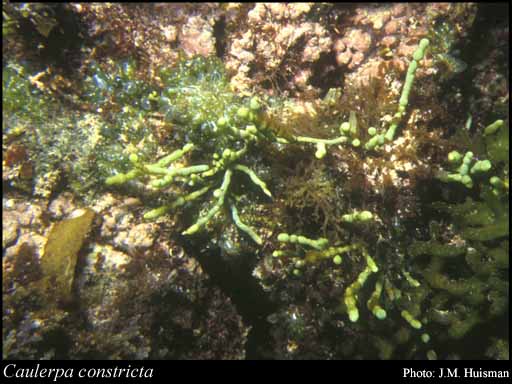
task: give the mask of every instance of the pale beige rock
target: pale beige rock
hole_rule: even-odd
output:
[[[19,223],[17,214],[13,212],[5,211],[2,214],[2,248],[5,248],[15,243],[18,237],[19,233]]]
[[[53,200],[51,202],[48,207],[48,211],[54,219],[61,219],[71,213],[75,207],[73,203],[73,194],[67,192],[62,193]]]
[[[122,249],[136,249],[143,250],[149,248],[153,245],[155,238],[156,230],[157,232],[156,224],[152,223],[142,223],[131,227],[126,231],[117,232],[117,236],[113,240],[114,244]]]

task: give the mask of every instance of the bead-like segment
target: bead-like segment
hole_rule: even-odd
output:
[[[341,263],[342,260],[341,255],[350,251],[361,248],[360,244],[353,244],[351,245],[334,247],[330,247],[326,249],[318,251],[311,251],[306,254],[305,259],[308,263],[314,263],[322,259],[332,259],[336,263],[335,259]]]
[[[261,106],[261,104],[259,99],[257,96],[253,96],[255,97],[252,97],[249,104],[249,108],[253,111],[257,111],[260,110]]]
[[[357,119],[355,111],[350,111],[349,116],[349,124],[350,128],[349,131],[351,136],[354,137],[357,135]]]
[[[118,174],[107,178],[105,181],[106,185],[117,185],[125,183],[130,180],[134,179],[140,175],[141,175],[141,173],[138,169],[134,169],[125,174],[121,173]]]
[[[346,214],[341,217],[342,221],[350,223],[357,222],[367,222],[373,219],[373,215],[371,212],[367,211],[361,211],[359,212],[355,212],[350,214]]]
[[[373,136],[367,143],[366,141],[365,148],[368,150],[374,149],[375,147],[379,145],[383,145],[385,141],[385,136],[382,134],[381,134]]]
[[[462,159],[462,155],[457,151],[451,151],[448,155],[448,161],[453,164],[459,163]]]
[[[307,245],[314,248],[319,250],[323,250],[328,244],[328,240],[324,238],[320,238],[316,240],[310,239],[303,236],[297,235],[290,235],[286,233],[280,233],[277,238],[279,242],[295,243],[303,245]]]
[[[367,302],[367,306],[370,311],[380,320],[386,319],[387,315],[387,314],[385,310],[379,305],[379,301],[382,291],[383,286],[381,282],[377,281],[375,285],[375,289],[370,298]]]
[[[323,158],[326,154],[327,153],[326,149],[326,145],[323,143],[317,143],[316,146],[317,149],[315,153],[315,157],[318,159],[319,159]]]
[[[237,114],[240,118],[245,119],[247,119],[249,116],[250,111],[249,108],[242,106],[237,110]]]
[[[420,282],[412,277],[408,271],[402,270],[402,273],[405,277],[410,286],[414,288],[418,287],[421,285]]]
[[[414,53],[413,54],[413,59],[417,61],[419,61],[423,59],[426,49],[427,48],[429,44],[429,40],[425,38],[421,39],[418,47]]]
[[[487,126],[484,130],[484,135],[487,136],[494,134],[497,130],[503,126],[504,122],[504,121],[500,119],[498,120],[497,120],[493,123]]]
[[[483,173],[488,171],[491,169],[492,165],[490,161],[488,160],[480,160],[482,161],[477,161],[473,166],[470,171],[471,174],[479,173]]]
[[[343,135],[345,135],[349,133],[350,131],[350,123],[348,122],[343,122],[340,126],[340,133]]]
[[[421,329],[422,325],[420,321],[414,318],[407,310],[403,310],[402,312],[401,310],[401,315],[411,326],[412,327],[416,329]]]
[[[359,312],[357,306],[357,295],[359,291],[366,281],[368,277],[371,273],[371,271],[367,266],[359,275],[355,282],[350,285],[345,291],[344,302],[346,306],[350,321],[355,322],[359,319]]]

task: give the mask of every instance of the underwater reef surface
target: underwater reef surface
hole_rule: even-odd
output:
[[[3,358],[19,359],[509,359],[509,4],[440,3],[406,4],[252,3],[198,4],[15,4],[3,2],[2,234],[3,318]]]

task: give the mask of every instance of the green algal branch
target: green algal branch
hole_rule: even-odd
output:
[[[194,147],[194,145],[190,143],[188,143],[181,149],[176,150],[174,151],[170,154],[164,157],[157,161],[155,165],[161,167],[167,167],[173,162],[179,159],[184,156],[187,152],[191,151]]]
[[[491,162],[488,160],[478,160],[472,167],[470,170],[470,174],[484,173],[490,170],[492,166]]]
[[[359,291],[366,281],[371,272],[370,268],[365,268],[358,276],[355,282],[354,282],[346,289],[344,298],[344,302],[346,306],[348,312],[349,318],[352,322],[356,322],[359,318],[359,312],[357,306],[357,295]]]
[[[222,186],[214,192],[214,196],[218,198],[217,202],[204,217],[199,219],[195,224],[182,233],[187,235],[195,233],[211,219],[220,209],[223,205],[233,170],[237,170],[246,173],[250,178],[252,182],[262,189],[263,192],[270,197],[272,196],[265,183],[249,168],[243,165],[236,164],[231,168],[227,169],[224,178]],[[238,215],[238,211],[234,205],[230,204],[233,219],[238,228],[247,233],[257,244],[262,245],[262,240],[261,239],[254,230],[242,222]],[[245,152],[245,149],[237,152],[229,151],[224,150],[222,159],[226,159],[235,160]],[[210,176],[206,171],[203,175]]]
[[[316,144],[316,148],[315,157],[319,159],[323,158],[327,154],[327,145],[334,145],[346,143],[350,140],[353,147],[358,147],[362,144],[358,136],[358,130],[356,114],[353,110],[349,115],[349,122],[343,122],[340,126],[340,132],[341,136],[331,139],[323,139],[304,136],[293,136],[293,141],[299,142]],[[275,140],[280,143],[287,144],[291,143],[287,139],[280,137],[276,137]]]
[[[344,143],[348,140],[347,137],[343,136],[333,139],[321,139],[308,137],[300,136],[295,136],[297,137],[293,137],[299,142],[302,142],[319,144],[332,145]]]
[[[416,329],[421,329],[422,325],[420,321],[416,319],[406,310],[402,310],[401,312],[401,316],[410,324],[410,326]]]
[[[419,44],[413,55],[413,57],[408,68],[401,95],[397,112],[393,115],[391,123],[386,133],[377,133],[377,130],[373,127],[369,128],[368,132],[371,137],[369,141],[366,142],[365,149],[372,150],[379,146],[383,146],[386,141],[390,142],[393,141],[398,127],[404,115],[409,101],[409,97],[414,81],[415,76],[419,63],[423,59],[426,50],[429,44],[429,39],[422,39]]]
[[[144,214],[145,219],[154,219],[205,195],[209,190],[213,190],[212,202],[204,216],[195,219],[195,223],[182,233],[190,235],[204,228],[217,212],[221,211],[230,193],[229,187],[233,172],[240,171],[248,175],[251,181],[268,196],[273,197],[266,184],[248,166],[239,164],[254,142],[269,141],[273,142],[277,139],[262,116],[261,110],[263,102],[256,95],[248,100],[239,99],[229,88],[227,78],[216,68],[212,70],[205,70],[204,76],[196,76],[196,67],[178,66],[176,71],[161,70],[162,81],[172,80],[172,84],[168,84],[162,92],[152,90],[146,98],[159,105],[168,120],[184,128],[189,143],[151,163],[144,163],[135,153],[128,156],[132,167],[125,173],[120,173],[106,179],[106,185],[122,184],[134,179],[139,179],[148,187],[162,191],[179,181],[181,186],[197,187],[197,190],[178,193],[177,199]],[[250,227],[242,222],[235,207],[230,207],[233,219],[238,228],[249,234],[256,243],[261,244],[261,240]],[[200,164],[186,163],[178,165],[174,164],[192,151],[209,151],[202,156],[205,161]],[[209,60],[198,59],[194,61],[209,68],[214,64]],[[135,111],[134,107],[127,105],[122,110],[126,113]],[[142,148],[141,153],[151,152],[155,148]],[[239,178],[240,182],[245,182],[245,178]],[[235,196],[230,203],[237,201]],[[141,116],[140,123],[144,122]],[[176,85],[174,80],[179,80]]]
[[[195,224],[194,224],[181,233],[184,235],[188,235],[196,233],[198,231],[211,220],[216,213],[221,209],[224,203],[225,196],[231,181],[232,171],[229,169],[227,169],[224,175],[223,182],[220,188],[214,191],[214,195],[217,199],[216,203],[213,206],[207,213],[206,215],[198,219]]]
[[[367,302],[367,306],[370,311],[380,320],[382,320],[386,318],[387,314],[385,310],[379,305],[379,301],[382,291],[383,286],[381,282],[377,281],[375,285],[375,289],[370,298]]]
[[[177,200],[170,204],[165,205],[147,212],[143,217],[148,220],[153,220],[159,217],[176,208],[180,207],[184,205],[188,202],[192,201],[198,198],[207,192],[211,187],[207,186],[199,190],[193,192],[184,196],[179,197]]]
[[[228,148],[225,149],[220,156],[216,153],[214,153],[213,158],[213,167],[207,171],[201,174],[202,177],[209,177],[215,175],[219,171],[226,168],[230,164],[237,161],[239,159],[247,152],[247,147],[244,146],[243,148],[237,151],[234,151]]]
[[[347,136],[347,141],[350,137],[352,146],[357,148],[361,145],[361,141],[358,137],[358,127],[356,113],[355,111],[350,111],[349,116],[349,121],[344,122],[340,125],[339,129],[340,133],[343,137]]]
[[[272,197],[271,193],[268,189],[266,185],[251,169],[246,166],[238,164],[234,166],[234,169],[241,171],[247,174],[250,178],[253,183],[260,187],[265,194],[270,197]]]
[[[293,244],[306,245],[316,249],[307,251],[301,250],[301,252],[285,250],[275,250],[272,255],[274,258],[285,257],[291,258],[294,264],[293,274],[297,276],[301,274],[300,269],[309,264],[313,264],[325,259],[331,259],[335,265],[340,265],[342,262],[342,255],[348,252],[361,249],[362,245],[358,243],[344,246],[333,246],[327,247],[328,243],[327,239],[321,238],[316,240],[308,239],[303,236],[291,235],[284,233],[278,234],[278,241]],[[301,255],[305,252],[304,256]]]
[[[274,252],[273,250],[272,256],[275,258],[283,257],[287,256],[291,256],[295,253],[289,250],[275,250]]]
[[[357,120],[355,111],[350,111],[349,116],[349,124],[350,130],[349,128],[349,133],[351,137],[356,137],[357,135]]]
[[[413,54],[413,59],[410,64],[407,73],[404,85],[401,96],[399,102],[399,107],[397,112],[395,115],[395,120],[390,126],[388,130],[385,135],[385,139],[388,141],[393,141],[398,125],[402,117],[404,116],[406,108],[408,104],[410,91],[411,91],[415,76],[416,71],[418,66],[418,62],[422,60],[425,54],[425,51],[429,44],[429,39],[422,39],[419,44],[418,48],[416,50]]]
[[[182,176],[197,172],[203,172],[208,169],[208,166],[198,166],[201,168],[184,168],[170,169],[166,168],[173,162],[179,159],[194,148],[194,144],[187,144],[181,149],[179,149],[164,157],[153,164],[141,164],[138,156],[134,153],[130,154],[129,159],[134,168],[125,174],[121,173],[110,177],[106,179],[106,185],[114,185],[123,184],[129,181],[145,174],[154,175],[166,175],[167,184],[169,184],[174,176]]]
[[[125,174],[126,173],[120,173],[113,176],[109,177],[105,180],[106,185],[118,185],[123,184],[138,177],[143,174],[141,170],[137,169],[133,169],[131,170]]]
[[[455,172],[449,172],[442,170],[438,171],[436,177],[443,182],[456,182],[461,183],[468,188],[473,188],[473,181],[470,175],[474,175],[488,172],[493,166],[489,160],[478,160],[473,163],[474,159],[474,155],[473,152],[469,151],[463,156],[458,151],[453,151],[448,154],[447,160],[452,166],[456,166],[461,163],[456,169]]]
[[[250,236],[258,245],[262,245],[263,241],[262,240],[254,230],[250,227],[242,222],[238,215],[238,213],[237,208],[232,203],[230,206],[232,217],[234,222],[237,226],[239,228]]]
[[[402,273],[405,277],[407,281],[411,287],[416,288],[420,286],[421,285],[419,281],[413,278],[410,273],[404,270],[402,270]]]
[[[166,175],[169,173],[169,169],[162,167],[160,167],[154,164],[147,164],[143,166],[145,173],[152,175]]]
[[[484,130],[484,135],[487,136],[491,135],[498,131],[498,129],[502,127],[504,123],[504,121],[500,119],[498,120],[497,120],[493,123],[487,126]]]
[[[493,188],[492,190],[493,194],[498,195],[502,193],[504,193],[508,194],[509,190],[509,182],[507,179],[503,179],[503,180],[496,176],[494,176],[489,179],[489,183],[491,184]]]
[[[349,139],[346,135],[348,134],[353,137],[352,145],[356,147],[360,145],[360,140],[356,137],[357,133],[357,121],[356,117],[355,112],[351,111],[350,114],[350,121],[342,123],[340,127],[340,132],[341,136],[333,139],[323,139],[301,136],[294,136],[294,139],[298,142],[311,143],[316,144],[317,149],[315,153],[315,157],[319,159],[323,158],[327,152],[326,146],[346,143]]]
[[[367,248],[362,247],[362,253],[364,258],[365,258],[367,265],[371,272],[375,273],[379,271],[379,269],[377,265],[373,259],[371,257],[366,249]]]
[[[341,220],[348,223],[361,222],[367,222],[373,219],[373,217],[374,217],[372,213],[368,211],[356,211],[350,214],[346,214],[342,216]]]
[[[401,290],[395,287],[387,277],[384,280],[384,288],[388,298],[390,301],[394,301],[400,299],[402,295],[402,294]]]
[[[360,273],[355,281],[345,290],[344,301],[349,317],[352,322],[356,322],[359,318],[359,312],[357,307],[357,303],[358,293],[365,283],[370,274],[378,272],[378,268],[377,266],[364,247],[362,247],[362,253],[366,260],[367,264],[366,268]]]
[[[337,265],[341,264],[342,260],[341,255],[346,253],[360,248],[362,246],[359,244],[352,244],[345,246],[333,246],[323,250],[319,251],[311,251],[306,254],[305,261],[309,263],[313,263],[319,260],[324,259],[332,259],[333,263]]]
[[[230,132],[228,132],[232,137],[237,138],[241,138],[247,141],[255,141],[259,138],[257,136],[259,132],[255,124],[250,124],[245,127],[245,129],[241,129],[231,125],[229,126]]]
[[[177,176],[188,176],[194,174],[196,174],[207,171],[209,168],[209,166],[205,164],[198,164],[200,165],[195,165],[186,167],[178,168],[172,168],[168,170],[167,169],[166,176],[174,177]]]
[[[326,146],[329,145],[341,144],[347,142],[348,138],[344,136],[339,137],[334,139],[321,139],[301,136],[297,136],[293,138],[299,142],[312,143],[316,144],[317,149],[315,153],[315,157],[319,159],[323,158],[327,152]]]
[[[320,238],[316,240],[310,239],[303,236],[297,235],[290,235],[286,233],[280,233],[278,236],[278,241],[288,243],[306,245],[319,250],[323,250],[328,244],[328,240],[324,238]]]
[[[374,149],[376,147],[385,143],[385,138],[383,134],[374,134],[374,135],[367,143],[366,141],[365,148],[368,150]]]
[[[209,169],[208,165],[202,164],[204,165],[196,165],[188,167],[178,168],[174,168],[167,170],[163,178],[154,180],[151,183],[152,187],[159,189],[164,188],[168,186],[172,183],[174,178],[178,176],[182,176],[182,177],[200,173],[205,172]],[[147,169],[147,166],[144,167]]]

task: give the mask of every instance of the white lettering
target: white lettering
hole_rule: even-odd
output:
[[[434,372],[433,371],[423,370],[414,370],[410,368],[404,368],[403,371],[403,377],[414,378],[432,378],[434,374]]]
[[[8,375],[8,368],[11,366],[13,366],[14,370],[16,368],[16,364],[9,364],[5,366],[4,371],[4,373],[3,371],[5,377],[11,378],[14,376],[12,375]]]

